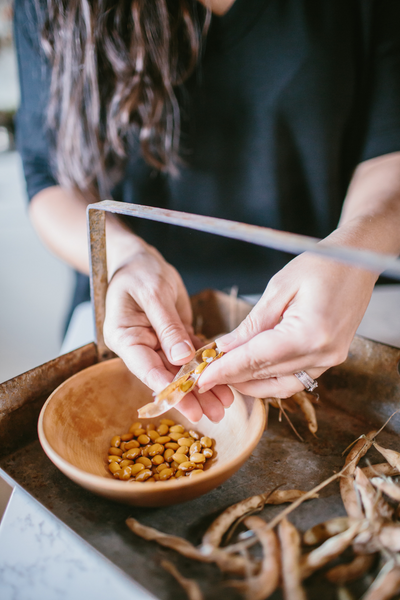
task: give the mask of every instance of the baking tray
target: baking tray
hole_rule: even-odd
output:
[[[293,423],[306,441],[300,442],[285,422],[279,423],[276,411],[271,410],[268,428],[250,459],[230,480],[208,494],[190,502],[165,508],[132,508],[100,498],[82,489],[68,479],[51,463],[42,450],[37,438],[36,425],[39,412],[48,395],[66,379],[75,373],[111,355],[101,340],[69,353],[0,385],[0,467],[24,489],[69,527],[128,575],[161,600],[187,598],[181,588],[160,566],[160,558],[167,557],[175,563],[184,575],[198,579],[207,600],[241,598],[238,593],[223,585],[224,579],[216,567],[190,561],[170,550],[160,548],[133,535],[125,524],[125,519],[132,515],[141,522],[166,532],[181,535],[196,545],[200,542],[202,533],[222,509],[244,498],[276,487],[309,489],[343,467],[342,451],[357,437],[382,424],[400,405],[399,349],[356,336],[345,363],[328,371],[319,378],[320,401],[317,412],[319,426],[318,438],[312,437],[300,416],[292,415]],[[206,291],[192,299],[195,323],[203,323],[204,334],[211,337],[232,327],[232,320],[241,320],[252,307],[244,302],[216,291]],[[291,519],[300,530],[331,517],[345,514],[336,482],[323,490],[319,499],[304,503],[291,515]],[[319,573],[305,583],[309,599],[335,598],[335,592]],[[381,434],[381,443],[386,447],[399,449],[400,416],[396,415]],[[98,265],[92,281],[100,275],[104,284],[96,289],[93,297],[97,303],[97,326],[101,321],[101,313],[105,295],[104,273]],[[260,514],[268,521],[283,508],[270,506]],[[363,586],[361,582],[349,587],[359,596]],[[372,462],[381,462],[379,456],[369,452]],[[278,591],[272,598],[281,598]]]

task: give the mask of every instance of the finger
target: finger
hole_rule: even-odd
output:
[[[174,407],[193,423],[197,423],[201,419],[203,415],[203,411],[197,399],[193,393],[189,393]]]
[[[197,399],[201,407],[203,412],[208,419],[213,422],[216,423],[220,422],[224,416],[225,412],[224,407],[218,397],[211,391],[205,393],[201,395],[198,394],[198,390],[191,393],[193,393]]]
[[[259,334],[246,343],[232,350],[210,365],[202,374],[199,380],[199,386],[202,392],[206,391],[219,384],[234,384],[248,381],[252,379],[265,379],[272,376],[290,374],[305,367],[304,358],[304,342],[300,340],[301,336],[294,331],[291,336],[279,330],[269,330]]]
[[[256,397],[264,398],[268,397],[277,398],[287,398],[301,391],[305,390],[304,386],[295,375],[290,374],[285,376],[277,377],[273,377],[263,380],[252,380],[235,385],[235,388],[242,393]],[[307,372],[312,378],[317,379],[326,369],[309,369]]]
[[[220,401],[224,408],[229,408],[232,404],[234,400],[234,395],[232,391],[228,386],[224,385],[216,386],[211,390]]]
[[[137,345],[131,346],[123,346],[120,350],[119,355],[130,371],[142,381],[146,385],[151,389],[158,392],[164,389],[173,380],[173,374],[165,367],[161,358],[158,353],[146,346]]]
[[[191,305],[189,297],[186,289],[181,279],[178,291],[178,295],[176,303],[176,307],[179,314],[182,322],[188,331],[193,332],[192,321],[193,323],[193,314]]]
[[[282,376],[284,377],[275,378],[275,377],[264,380],[253,380],[235,385],[236,389],[243,394],[261,398],[288,398],[304,389],[304,387],[294,375]]]
[[[174,364],[181,365],[189,361],[194,355],[195,351],[189,335],[181,320],[173,301],[170,297],[166,296],[161,303],[159,299],[149,299],[145,306],[147,317],[155,331],[162,348],[170,362]]]
[[[283,289],[277,290],[271,282],[267,287],[262,297],[247,316],[237,328],[230,333],[216,340],[218,348],[223,351],[227,352],[247,342],[261,332],[275,327],[279,322],[287,305],[294,295],[288,289],[286,296]]]

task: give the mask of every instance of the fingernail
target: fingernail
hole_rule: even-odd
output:
[[[194,350],[193,349],[189,344],[188,342],[179,342],[172,347],[171,352],[171,356],[172,360],[177,361],[186,358],[190,356]]]
[[[220,338],[215,340],[216,342],[217,347],[219,347],[222,345],[228,345],[232,343],[236,340],[237,336],[236,332],[232,332]]]
[[[204,388],[199,388],[198,391],[199,394],[202,394],[207,392],[207,390],[208,392],[210,388],[206,387],[202,387]]]

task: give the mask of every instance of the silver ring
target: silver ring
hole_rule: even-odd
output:
[[[307,392],[311,392],[318,387],[318,382],[312,378],[304,371],[299,371],[301,372],[294,373],[294,374],[302,384]]]

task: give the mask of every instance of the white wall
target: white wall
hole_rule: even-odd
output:
[[[16,152],[0,152],[0,383],[57,356],[61,347],[63,323],[72,291],[72,274],[69,269],[44,248],[32,228],[27,215],[27,205],[24,182],[19,158]],[[0,110],[14,110],[18,103],[18,88],[15,56],[11,44],[0,47]],[[6,22],[2,21],[5,0],[0,0],[0,33],[4,34]]]

